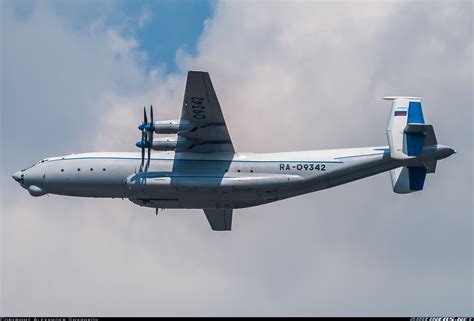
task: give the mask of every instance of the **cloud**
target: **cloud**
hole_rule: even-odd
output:
[[[141,13],[138,19],[138,23],[140,27],[142,27],[148,22],[152,19],[152,12],[147,8],[143,8]]]
[[[148,71],[143,66],[147,54],[137,50],[139,41],[95,18],[95,28],[69,29],[66,20],[49,6],[37,6],[29,20],[18,19],[7,5],[2,10],[2,148],[5,156],[2,171],[2,314],[123,315],[472,315],[472,160],[472,4],[466,2],[434,3],[315,2],[305,3],[250,3],[218,2],[199,41],[196,56],[180,51],[176,57],[180,72],[166,75],[162,68]],[[190,69],[210,71],[234,143],[238,151],[263,152],[384,145],[389,106],[379,98],[386,95],[424,95],[425,117],[434,124],[439,142],[455,147],[458,154],[438,164],[437,174],[428,176],[424,192],[403,196],[392,193],[389,176],[382,174],[362,181],[268,205],[236,211],[232,233],[211,233],[201,211],[169,210],[155,217],[153,210],[136,207],[128,201],[67,198],[58,196],[31,198],[10,179],[9,174],[22,165],[46,156],[91,150],[133,150],[142,106],[153,103],[161,119],[179,117],[186,71]]]

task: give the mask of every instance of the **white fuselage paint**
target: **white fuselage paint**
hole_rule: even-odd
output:
[[[422,161],[423,156],[413,160],[400,161],[391,158],[388,146],[376,147],[263,154],[233,153],[198,154],[193,153],[154,152],[147,173],[139,173],[141,153],[88,153],[48,158],[14,175],[24,188],[28,189],[32,195],[37,196],[48,193],[62,195],[86,197],[127,198],[138,205],[159,208],[240,208],[263,204],[336,186],[409,164],[410,161]],[[449,156],[451,150],[444,146],[438,145],[424,152],[425,158],[439,159]]]

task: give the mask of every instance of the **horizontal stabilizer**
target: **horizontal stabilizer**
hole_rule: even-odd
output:
[[[436,169],[437,162],[436,160],[432,160],[425,163],[425,168],[427,169],[427,173],[430,174],[435,173]]]
[[[404,132],[406,134],[421,134],[425,137],[424,140],[424,145],[437,145],[437,140],[435,135],[434,130],[432,125],[416,124],[409,124],[405,127]]]
[[[388,100],[404,99],[411,100],[418,100],[420,101],[424,98],[422,97],[404,96],[386,96],[381,99]]]
[[[425,130],[425,126],[427,126],[428,125],[420,124],[409,124],[405,127],[404,132],[405,133],[414,133],[423,134]]]
[[[425,139],[424,144],[427,145],[436,145],[438,144],[434,130],[432,125],[425,125],[424,128]]]
[[[204,211],[212,230],[217,231],[230,231],[232,223],[232,215],[233,209],[204,209]]]

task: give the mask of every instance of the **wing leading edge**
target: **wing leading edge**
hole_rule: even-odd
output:
[[[189,71],[187,79],[178,135],[178,145],[177,152],[209,153],[220,152],[234,152],[234,148],[215,92],[208,72],[193,71]]]

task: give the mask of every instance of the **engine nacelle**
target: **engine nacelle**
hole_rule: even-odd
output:
[[[164,137],[154,138],[153,140],[152,149],[158,151],[168,151],[175,150],[177,145],[177,136],[166,136]]]
[[[160,134],[175,134],[180,130],[182,131],[188,129],[188,123],[178,120],[164,120],[162,121],[156,121],[154,125],[155,133]]]

